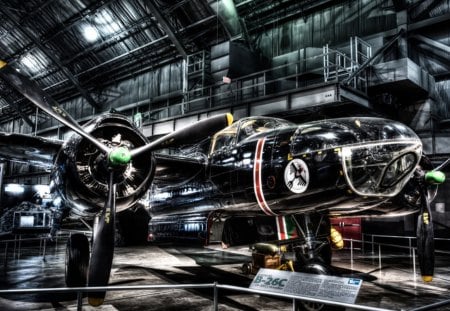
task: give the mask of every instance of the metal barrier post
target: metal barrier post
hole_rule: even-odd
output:
[[[408,237],[409,247],[409,255],[411,258],[412,254],[412,249],[411,251],[412,246],[411,237]]]
[[[51,241],[54,241],[55,245],[54,243],[54,255],[57,255],[58,249],[58,241],[60,238],[60,234],[58,233],[57,232],[54,236],[53,240]]]
[[[365,250],[365,240],[364,238],[365,234],[362,234],[361,237],[362,238],[361,245],[361,252],[364,256]]]
[[[412,249],[413,255],[413,278],[414,284],[416,287],[416,268],[415,253],[415,248]]]
[[[292,311],[296,311],[298,309],[297,306],[297,300],[295,299],[293,299],[292,307]]]
[[[14,241],[13,256],[14,261],[16,258],[17,240],[17,235],[14,235]]]
[[[46,255],[46,242],[47,240],[44,236],[43,245],[43,260],[45,263],[46,259],[45,257]]]
[[[21,241],[22,243],[21,235],[19,235],[18,250],[17,259],[20,259],[21,253]]]
[[[371,236],[372,248],[372,254],[374,254],[374,235]]]
[[[378,255],[379,259],[379,264],[380,278],[381,276],[381,271],[382,267],[381,260],[381,246],[379,243],[378,249],[379,257]]]
[[[351,239],[350,242],[351,259],[351,269],[353,272],[353,239]]]
[[[217,282],[214,282],[214,311],[218,311],[218,291]]]
[[[6,243],[5,241],[5,247],[4,260],[3,264],[4,268],[4,272],[6,273],[7,264],[8,248],[8,242],[9,244],[8,240]]]
[[[82,311],[82,300],[83,296],[81,291],[78,291],[77,294],[77,311]]]

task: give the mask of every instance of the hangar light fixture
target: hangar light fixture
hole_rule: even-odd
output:
[[[9,184],[5,185],[5,192],[7,192],[15,194],[23,193],[24,191],[24,187],[22,185],[16,184]]]
[[[20,62],[32,73],[36,73],[40,71],[40,69],[42,66],[40,61],[33,55],[29,53],[27,54],[21,58]]]
[[[99,34],[96,28],[91,25],[87,24],[83,27],[83,35],[87,41],[92,42],[96,41],[98,39],[99,35]]]
[[[105,35],[110,35],[119,32],[122,28],[119,23],[117,18],[113,17],[109,11],[103,11],[98,13],[94,19],[94,22],[100,32]]]

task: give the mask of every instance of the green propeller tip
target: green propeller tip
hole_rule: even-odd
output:
[[[445,180],[445,175],[443,172],[439,171],[430,171],[425,174],[425,180],[427,183],[434,184],[442,184]]]
[[[131,154],[128,148],[122,147],[118,147],[111,151],[109,155],[109,160],[112,165],[125,165],[129,163],[131,159]]]

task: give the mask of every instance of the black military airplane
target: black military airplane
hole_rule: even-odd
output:
[[[151,215],[150,235],[157,239],[163,235],[171,236],[175,230],[187,235],[191,232],[200,233],[207,241],[217,219],[230,217],[251,216],[260,221],[262,215],[275,220],[284,237],[288,237],[287,223],[293,224],[296,230],[295,251],[297,263],[311,271],[324,271],[331,258],[329,217],[394,216],[419,212],[418,231],[418,253],[423,280],[431,280],[434,267],[434,247],[430,202],[434,197],[438,183],[442,183],[446,177],[438,169],[434,169],[422,152],[422,142],[410,128],[395,121],[371,117],[323,120],[297,125],[281,119],[266,117],[248,117],[231,124],[231,115],[221,115],[201,121],[185,129],[169,134],[150,143],[123,116],[107,114],[92,121],[82,128],[53,100],[36,86],[5,63],[0,63],[0,76],[35,104],[78,134],[62,145],[48,139],[21,135],[22,141],[16,142],[17,134],[4,134],[0,136],[0,152],[5,158],[46,162],[51,159],[47,155],[52,149],[55,156],[52,176],[55,192],[64,200],[71,211],[81,217],[92,217],[101,213],[100,223],[94,230],[92,252],[89,260],[89,243],[84,236],[74,235],[68,241],[66,265],[66,280],[69,285],[84,285],[99,286],[107,284],[113,256],[115,214],[132,206],[150,188]],[[90,303],[96,305],[103,301],[104,294],[90,293]],[[155,154],[156,149],[175,148],[184,152]],[[46,145],[55,147],[45,151]],[[30,153],[25,143],[35,152]],[[21,153],[13,152],[16,146]]]
[[[330,226],[329,217],[391,217],[419,213],[417,233],[419,258],[422,276],[426,282],[432,279],[434,263],[433,227],[429,205],[436,193],[437,185],[445,180],[444,174],[431,166],[430,162],[422,153],[422,143],[416,134],[404,124],[387,119],[368,117],[323,120],[305,123],[299,125],[280,119],[268,117],[249,117],[240,120],[215,134],[211,140],[173,155],[156,154],[157,169],[150,195],[151,215],[149,238],[153,240],[168,238],[203,238],[206,244],[216,232],[215,225],[225,219],[223,239],[236,244],[241,242],[262,239],[290,239],[298,266],[305,271],[324,272],[331,259]],[[227,220],[234,220],[231,231],[242,233],[240,237],[228,238],[226,228]],[[278,234],[267,235],[254,233],[274,226]]]

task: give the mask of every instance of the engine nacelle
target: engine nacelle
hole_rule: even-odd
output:
[[[63,198],[75,214],[82,216],[92,216],[98,213],[104,205],[107,195],[107,182],[109,174],[106,155],[94,145],[84,138],[75,134],[64,145],[57,157],[55,170],[52,176],[56,192]],[[116,210],[119,212],[133,206],[147,191],[153,179],[155,168],[155,161],[150,151],[134,157],[127,165],[114,168],[116,188]],[[108,146],[124,146],[131,150],[148,143],[146,137],[139,132],[126,117],[116,114],[107,114],[91,121],[85,126],[85,130]]]

